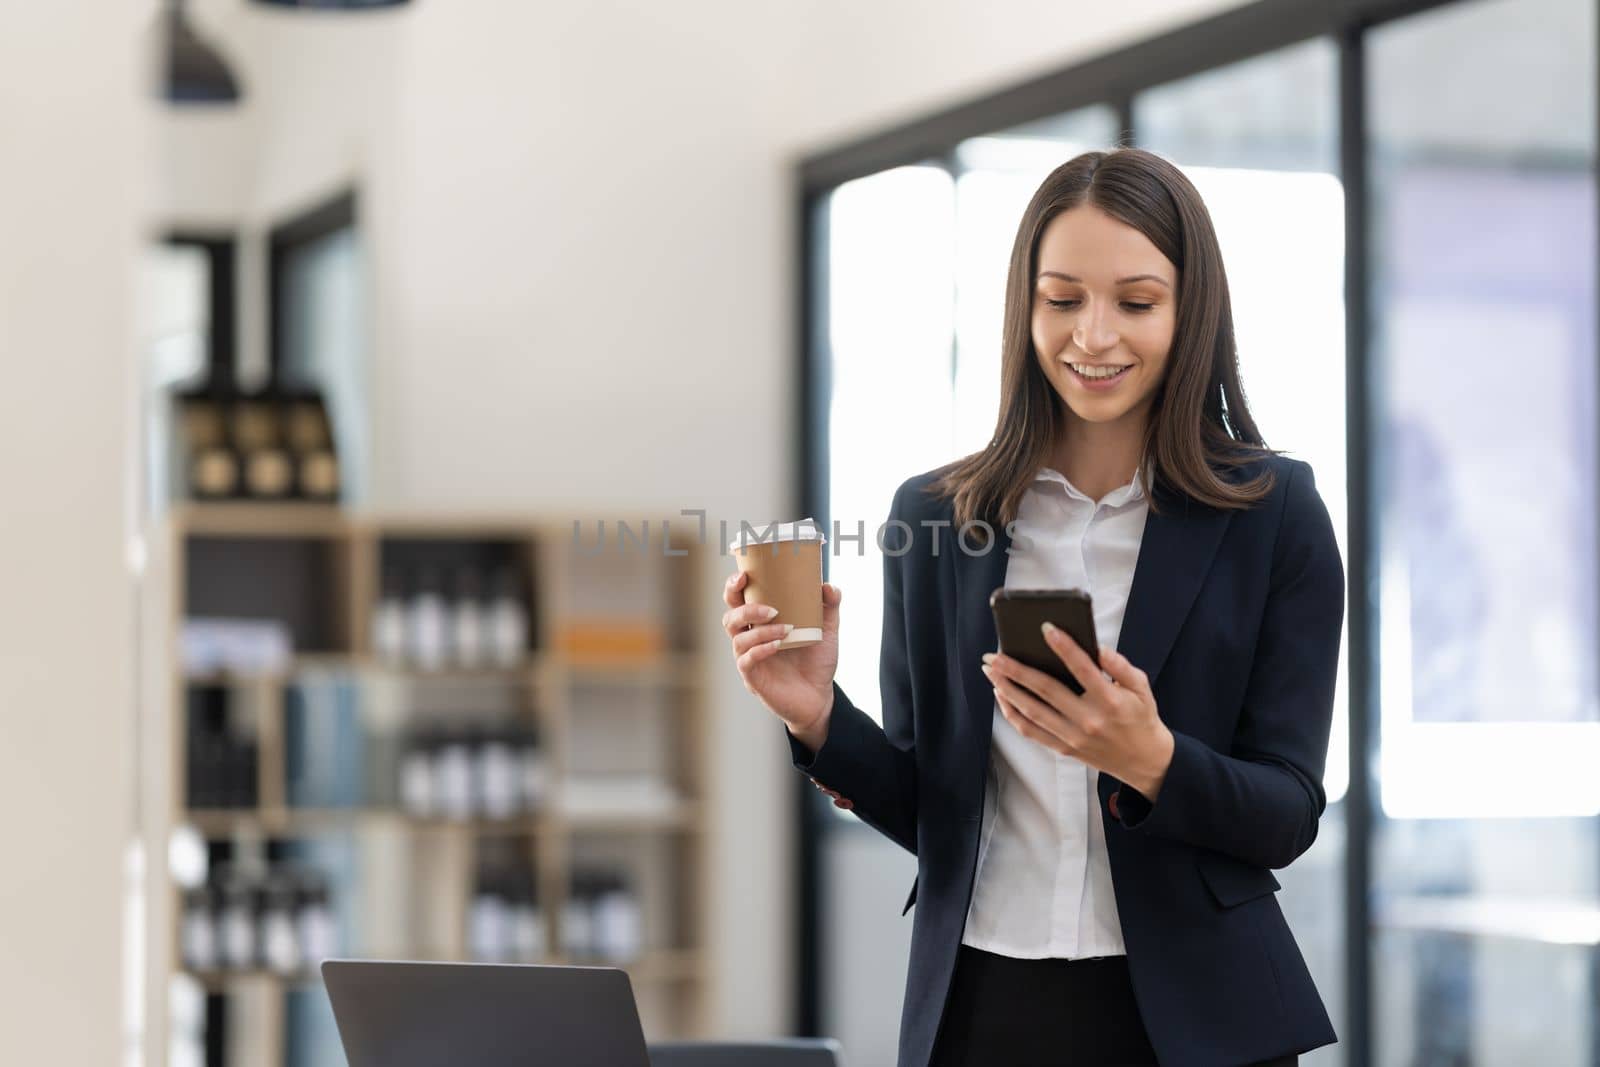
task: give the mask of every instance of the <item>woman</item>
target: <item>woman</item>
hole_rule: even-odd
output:
[[[760,605],[744,604],[742,574],[727,582],[725,624],[744,684],[785,723],[796,766],[854,814],[918,856],[914,925],[899,1044],[900,1065],[1153,1064],[1175,1067],[1297,1063],[1297,1054],[1337,1039],[1277,901],[1275,875],[1313,844],[1320,814],[1344,604],[1344,575],[1331,524],[1309,466],[1265,447],[1240,386],[1226,278],[1214,230],[1197,191],[1175,166],[1141,149],[1080,154],[1049,175],[1026,207],[1011,254],[1003,334],[1003,407],[986,449],[900,485],[885,530],[881,729],[835,683],[841,591],[824,584],[824,643],[775,654],[783,630]],[[1047,636],[1084,693],[998,654],[988,595],[998,586],[1087,588],[1093,599],[1100,663],[1058,632]]]

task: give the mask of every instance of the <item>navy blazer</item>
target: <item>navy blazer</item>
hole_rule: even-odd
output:
[[[1166,512],[1148,514],[1120,634],[1119,651],[1149,675],[1161,717],[1176,738],[1172,760],[1155,804],[1105,772],[1096,772],[1106,844],[1134,994],[1162,1067],[1228,1067],[1310,1050],[1338,1039],[1276,898],[1275,868],[1284,868],[1312,845],[1326,801],[1322,781],[1329,739],[1343,618],[1345,577],[1330,518],[1306,462],[1272,455],[1225,476],[1240,480],[1270,466],[1277,478],[1271,494],[1249,510],[1217,510],[1176,495],[1158,479],[1152,497]],[[993,687],[981,672],[981,655],[998,647],[988,596],[1004,582],[1011,536],[997,526],[992,550],[982,551],[970,530],[958,550],[952,505],[923,493],[937,470],[907,479],[895,494],[885,534],[880,728],[836,683],[827,739],[815,755],[790,736],[795,766],[851,803],[854,814],[917,856],[919,871],[905,909],[916,903],[899,1041],[899,1067],[927,1065],[947,999],[976,873],[994,704]]]

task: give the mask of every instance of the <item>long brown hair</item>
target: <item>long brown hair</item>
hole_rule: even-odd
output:
[[[1067,413],[1036,359],[1031,330],[1038,244],[1047,224],[1060,213],[1087,202],[1142,233],[1178,269],[1177,316],[1165,374],[1155,391],[1141,459],[1144,483],[1215,508],[1238,509],[1251,506],[1270,493],[1274,479],[1269,468],[1247,482],[1232,477],[1239,467],[1276,452],[1266,446],[1249,411],[1239,374],[1230,298],[1218,241],[1208,212],[1197,190],[1175,165],[1150,152],[1128,146],[1078,155],[1048,174],[1022,215],[1010,256],[1002,339],[1002,401],[994,435],[983,450],[943,467],[927,491],[953,501],[956,530],[977,519],[1009,525],[1036,470],[1048,461]],[[1159,514],[1158,491],[1148,501]]]

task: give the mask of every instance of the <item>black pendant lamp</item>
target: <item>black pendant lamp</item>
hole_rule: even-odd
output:
[[[235,104],[241,96],[237,80],[220,54],[197,34],[188,19],[182,0],[173,0],[161,15],[165,74],[163,94],[168,101],[179,104]]]

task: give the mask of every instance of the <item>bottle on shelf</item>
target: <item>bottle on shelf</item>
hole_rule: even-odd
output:
[[[544,917],[539,905],[532,871],[525,867],[518,870],[511,895],[510,912],[512,956],[519,963],[536,963],[546,958],[548,947]]]
[[[284,419],[287,438],[294,462],[296,487],[300,496],[307,500],[333,502],[339,500],[341,485],[341,472],[335,451],[326,407],[319,394],[307,393],[289,398],[285,404]]]
[[[489,620],[482,595],[478,572],[471,568],[463,567],[456,570],[454,596],[451,606],[451,630],[449,643],[453,653],[454,663],[461,668],[472,669],[484,665],[490,658],[488,644]]]
[[[511,568],[503,567],[495,572],[490,610],[489,642],[494,664],[501,667],[516,667],[526,658],[529,633],[528,612],[518,592]]]
[[[436,670],[444,666],[448,658],[446,608],[435,571],[429,568],[418,572],[414,591],[407,609],[407,659],[418,668],[425,670]]]
[[[224,739],[216,733],[191,727],[186,746],[187,762],[187,805],[193,809],[208,809],[221,807],[224,793],[224,764],[226,757],[226,745]]]
[[[180,417],[184,446],[187,456],[187,491],[196,500],[221,500],[238,496],[241,490],[240,458],[228,439],[223,403],[220,395],[194,394],[180,399]]]
[[[194,809],[243,808],[253,807],[257,801],[258,742],[230,720],[229,691],[218,686],[194,686],[187,694],[186,767],[187,806]]]
[[[440,813],[436,775],[437,735],[430,731],[417,731],[410,735],[400,763],[398,791],[401,807],[406,814],[419,818],[433,818]]]
[[[326,878],[316,871],[277,862],[264,868],[255,865],[217,867],[210,882],[185,892],[180,939],[183,966],[194,972],[267,970],[287,978],[298,975],[338,954],[338,934]]]
[[[233,435],[237,449],[242,458],[244,487],[247,495],[257,500],[279,500],[292,497],[295,487],[295,469],[289,453],[283,442],[277,402],[270,394],[241,397],[234,406]]]
[[[279,975],[290,976],[299,972],[303,965],[300,940],[296,922],[296,910],[298,902],[298,887],[288,871],[279,870],[271,873],[261,889],[258,938],[262,963],[269,970]]]
[[[472,756],[472,739],[463,731],[453,731],[442,735],[433,752],[433,781],[435,814],[446,819],[466,820],[475,814],[474,763]]]
[[[504,731],[490,730],[482,734],[474,750],[477,808],[485,817],[493,819],[508,819],[517,814],[520,806],[519,785],[519,769],[516,750],[508,733]]]
[[[215,970],[220,966],[219,935],[220,901],[216,886],[208,883],[184,891],[180,935],[183,965],[192,971],[203,972]]]
[[[259,893],[255,883],[241,872],[230,872],[224,880],[222,888],[223,903],[220,922],[221,946],[221,958],[226,967],[235,970],[251,970],[259,965],[258,931]]]
[[[642,910],[637,896],[628,880],[619,873],[612,872],[596,877],[591,907],[591,936],[595,956],[614,962],[626,962],[636,960],[642,953]]]
[[[250,737],[230,737],[224,745],[227,755],[225,785],[226,793],[224,806],[235,809],[248,809],[256,806],[258,798],[258,778],[259,746],[257,741]]]
[[[317,968],[321,962],[338,954],[338,937],[330,902],[329,890],[324,878],[313,872],[303,872],[300,878],[296,927],[301,957],[306,967]]]
[[[373,612],[372,649],[378,661],[390,666],[397,666],[405,661],[408,651],[408,615],[399,574],[391,568],[386,568],[383,575],[380,599]]]
[[[496,868],[480,873],[470,910],[469,921],[469,951],[473,960],[480,962],[509,962],[512,956],[512,942],[513,922],[511,903],[508,897],[505,872]]]

